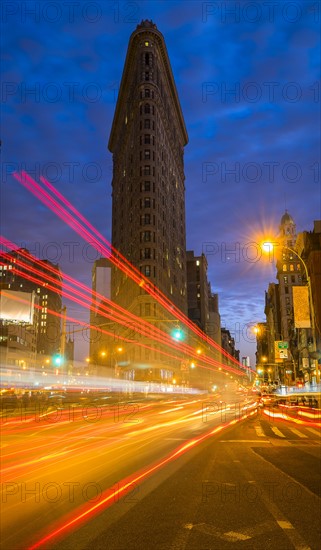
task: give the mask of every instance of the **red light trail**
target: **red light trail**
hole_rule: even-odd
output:
[[[49,265],[44,266],[40,261],[32,256],[32,260],[41,266],[41,270],[24,263],[16,257],[14,265],[18,264],[24,271],[20,271],[15,267],[16,274],[41,285],[46,284],[47,287],[55,292],[61,292],[65,297],[74,301],[80,305],[95,311],[95,305],[99,304],[100,314],[106,318],[129,328],[133,328],[133,323],[137,332],[156,341],[197,359],[200,367],[210,370],[214,370],[210,368],[200,364],[200,358],[194,348],[181,342],[177,343],[172,341],[171,337],[160,329],[136,316],[127,311],[98,293],[95,293],[95,300],[94,305],[92,300],[91,289],[67,275]],[[237,370],[211,358],[203,355],[201,361],[216,367],[223,367],[231,372],[239,374]],[[67,290],[61,290],[57,278],[61,276],[72,284],[67,284],[64,285]],[[8,248],[15,245],[4,238],[0,237],[0,243]],[[19,248],[19,254],[30,261],[30,255]],[[180,357],[174,356],[160,350],[163,354],[176,359],[181,359]],[[137,344],[148,349],[155,349],[145,344],[139,343]],[[10,255],[4,253],[0,253],[4,258],[11,259]],[[88,295],[81,291],[72,287],[72,285],[82,288]],[[133,340],[123,337],[118,338],[131,343]],[[113,333],[103,330],[99,331],[108,335],[113,335]],[[30,272],[41,278],[39,279],[30,275],[25,271]],[[44,267],[49,273],[44,274],[43,269]],[[99,329],[95,326],[89,326],[95,330]],[[114,309],[110,313],[110,307]],[[48,274],[52,273],[55,277]],[[70,291],[76,295],[70,294]]]
[[[120,481],[117,489],[111,492],[111,488],[106,489],[103,493],[100,501],[90,507],[86,506],[80,508],[75,515],[72,516],[61,525],[53,528],[53,530],[28,548],[28,550],[35,550],[44,546],[45,544],[53,539],[65,536],[78,526],[91,519],[95,514],[100,513],[111,506],[118,501],[120,497],[124,496],[129,488],[140,483],[145,479],[169,463],[175,460],[187,452],[191,449],[217,433],[241,421],[256,413],[252,411],[228,422],[224,425],[220,425],[200,436],[191,439],[185,442],[163,458],[139,472],[134,473]]]
[[[145,277],[117,250],[81,215],[75,207],[44,178],[40,177],[41,182],[51,193],[47,191],[24,171],[20,173],[13,173],[14,177],[41,201],[45,204],[57,215],[62,219],[82,237],[94,247],[101,252],[117,267],[135,282],[139,285],[144,287],[144,290],[153,297],[173,316],[178,318],[182,323],[203,340],[228,358],[232,362],[236,364],[238,368],[242,368],[239,374],[244,373],[244,367],[239,362],[204,333],[185,315],[154,285]],[[55,196],[63,204],[61,204],[53,197]]]

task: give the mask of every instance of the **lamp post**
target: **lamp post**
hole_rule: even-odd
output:
[[[312,337],[312,349],[309,353],[310,357],[312,357],[315,362],[316,378],[316,382],[319,383],[319,372],[318,361],[313,356],[313,354],[316,354],[316,340],[315,321],[315,317],[313,299],[312,294],[311,281],[309,275],[307,266],[303,258],[298,252],[288,245],[282,244],[282,248],[289,251],[297,257],[303,265],[305,272],[307,284],[310,321]],[[270,253],[274,248],[275,243],[269,242],[263,242],[262,249],[266,252]]]

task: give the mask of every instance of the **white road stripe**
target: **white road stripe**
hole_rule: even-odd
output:
[[[256,425],[254,426],[257,436],[261,437],[265,437],[265,434],[261,426],[257,425],[256,427]]]
[[[308,428],[310,427],[306,428],[307,430],[315,435],[317,435],[320,439],[321,435],[321,432],[313,428]]]
[[[295,428],[290,428],[290,429],[293,433],[301,438],[308,438],[308,436],[304,434]]]
[[[285,438],[285,435],[276,427],[271,427],[272,430],[275,434],[276,435],[279,437]]]

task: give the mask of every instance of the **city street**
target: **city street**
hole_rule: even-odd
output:
[[[17,550],[29,548],[61,549],[152,549],[247,548],[318,549],[320,537],[320,428],[313,422],[302,425],[267,416],[263,409],[252,408],[256,400],[230,394],[203,399],[193,398],[131,403],[126,401],[100,407],[53,409],[42,415],[32,411],[21,418],[18,413],[2,419],[3,436],[2,443],[2,548]]]

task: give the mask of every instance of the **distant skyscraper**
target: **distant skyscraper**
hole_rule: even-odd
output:
[[[145,20],[139,24],[130,39],[113,122],[108,146],[113,155],[112,208],[112,244],[183,312],[187,313],[185,202],[184,147],[189,141],[163,36],[151,21]],[[112,300],[140,317],[152,322],[167,316],[147,293],[133,282],[121,271],[114,268],[112,272]],[[147,354],[139,359],[161,359],[155,350],[154,358],[150,356],[149,350],[145,350]],[[135,359],[140,350],[133,348],[131,360]]]

